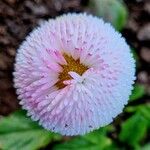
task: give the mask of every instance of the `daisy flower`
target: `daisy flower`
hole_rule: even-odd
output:
[[[52,19],[48,20],[32,31],[26,39],[21,45],[18,51],[16,58],[14,77],[14,81],[20,103],[23,108],[27,110],[29,116],[45,128],[51,131],[59,133],[63,135],[82,135],[93,130],[111,123],[116,116],[121,113],[129,98],[135,78],[135,63],[129,47],[122,36],[109,24],[98,18],[91,15],[73,13],[75,14],[68,14]]]

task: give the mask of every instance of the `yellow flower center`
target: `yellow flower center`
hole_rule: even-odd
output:
[[[79,59],[75,60],[74,59],[72,56],[68,56],[67,54],[63,54],[63,56],[65,59],[67,63],[66,65],[61,65],[62,69],[63,68],[62,72],[60,72],[58,77],[59,79],[59,81],[54,85],[59,89],[61,89],[65,87],[66,86],[63,82],[63,81],[72,79],[72,77],[67,73],[71,71],[78,73],[80,75],[82,75],[88,68],[88,67],[82,64],[81,64]]]

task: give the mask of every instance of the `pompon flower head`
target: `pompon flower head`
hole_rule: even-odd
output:
[[[39,124],[48,130],[66,135],[81,135],[108,124],[112,122],[115,117],[122,112],[124,106],[127,102],[129,98],[135,78],[135,63],[129,47],[121,36],[109,23],[105,23],[102,19],[85,14],[67,14],[47,21],[33,31],[25,40],[18,50],[15,67],[14,78],[15,87],[17,88],[17,94],[19,95],[20,103],[27,111],[33,120],[39,121]]]

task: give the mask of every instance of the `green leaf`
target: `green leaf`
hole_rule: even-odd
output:
[[[150,104],[140,104],[142,105],[134,106],[128,106],[125,110],[127,111],[125,112],[133,113],[131,112],[140,113],[149,123],[150,125],[150,114],[149,116],[150,112]]]
[[[143,150],[150,150],[150,143],[149,143],[145,145],[140,149]]]
[[[146,133],[148,125],[147,127],[147,120],[139,113],[135,113],[132,117],[128,119],[123,123],[121,127],[121,131],[119,135],[119,139],[123,142],[124,142],[134,147],[138,147],[139,142],[143,139]]]
[[[55,146],[54,149],[55,150],[102,150],[107,149],[107,150],[109,149],[114,150],[112,149],[116,150],[116,148],[114,144],[112,143],[111,139],[106,136],[106,132],[108,129],[106,126],[105,128],[101,128],[98,130],[96,130],[90,133],[85,135],[86,136],[82,136],[76,137],[71,140],[61,144]]]
[[[150,104],[144,104],[146,105],[142,105],[138,107],[138,112],[140,112],[143,117],[148,121],[148,122],[150,126]]]
[[[131,47],[131,52],[133,55],[133,57],[136,62],[136,66],[138,67],[139,65],[139,56],[137,54],[136,50],[132,48]]]
[[[118,30],[121,30],[125,25],[127,20],[127,16],[128,16],[127,10],[123,2],[122,2],[118,0],[90,0],[89,7],[94,11],[95,15],[99,16],[103,18],[104,18],[104,20],[109,22],[113,24],[112,25]]]
[[[133,92],[132,90],[132,95],[130,97],[131,102],[132,101],[136,100],[140,98],[145,94],[145,90],[144,86],[140,85],[141,84],[136,84],[134,87]]]
[[[45,130],[42,128],[36,123],[32,121],[25,115],[25,111],[18,111],[14,113],[7,117],[2,118],[0,121],[0,149],[5,150],[37,150],[37,149],[45,146],[50,142],[53,140],[59,140],[60,138],[60,136],[58,135]]]
[[[134,114],[138,113],[145,119],[147,123],[147,127],[150,128],[150,114],[149,116],[150,112],[150,104],[140,104],[142,105],[134,106],[129,106],[124,110],[127,112],[132,113],[136,113]]]

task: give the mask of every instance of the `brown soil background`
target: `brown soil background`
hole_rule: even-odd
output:
[[[90,12],[87,6],[89,0],[23,0],[0,0],[0,115],[7,115],[18,108],[19,108],[17,97],[15,93],[15,89],[13,87],[13,78],[12,74],[16,52],[17,49],[21,43],[32,29],[38,25],[41,21],[49,18],[53,18],[64,13],[71,12],[79,12],[86,11]],[[137,77],[137,82],[143,84],[146,88],[146,94],[139,103],[144,103],[150,101],[150,0],[125,0],[125,2],[129,11],[129,16],[128,21],[126,26],[123,30],[122,33],[131,47],[135,50],[138,56]]]

